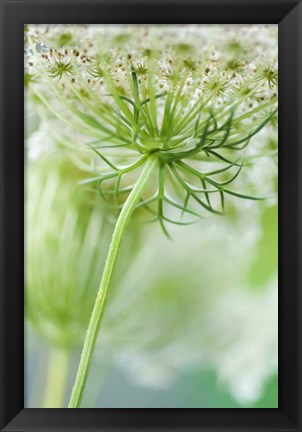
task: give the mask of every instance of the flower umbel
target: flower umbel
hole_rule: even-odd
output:
[[[151,56],[140,50],[135,51],[107,48],[98,38],[96,43],[90,45],[91,56],[80,46],[49,50],[46,45],[39,51],[36,44],[32,44],[30,50],[41,80],[46,82],[57,101],[41,91],[39,85],[32,85],[32,90],[51,112],[86,135],[95,138],[86,144],[99,157],[93,178],[84,182],[97,182],[99,192],[108,205],[115,208],[121,208],[146,160],[151,157],[158,160],[157,185],[144,192],[136,206],[144,208],[158,220],[167,235],[166,223],[186,224],[192,222],[184,216],[201,216],[200,209],[218,214],[224,211],[225,194],[254,200],[249,194],[235,190],[232,185],[244,165],[243,152],[252,137],[266,125],[276,114],[277,96],[269,91],[277,85],[277,73],[268,68],[259,73],[251,71],[248,62],[237,61],[218,62],[219,56],[210,54],[208,59],[202,61],[185,58],[183,52],[176,48],[173,55],[155,51]],[[235,73],[229,65],[240,64]],[[263,96],[264,87],[268,87],[267,95]],[[171,75],[173,79],[167,79],[167,74]],[[194,67],[187,67],[190,62]]]

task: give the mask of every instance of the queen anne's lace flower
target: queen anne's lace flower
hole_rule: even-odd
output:
[[[92,38],[87,37],[87,27],[67,28],[59,26],[40,28],[30,26],[27,34],[28,44],[27,75],[32,93],[56,115],[82,133],[94,139],[88,144],[100,160],[92,181],[98,182],[98,188],[104,199],[112,206],[120,207],[131,188],[132,174],[138,172],[146,159],[152,156],[158,158],[159,164],[157,192],[145,194],[138,205],[155,215],[166,233],[166,223],[190,223],[191,216],[199,216],[199,208],[218,214],[224,209],[225,195],[252,198],[247,194],[233,189],[231,185],[239,174],[244,163],[242,153],[254,135],[276,116],[277,87],[278,79],[274,56],[263,63],[263,50],[250,61],[250,50],[258,51],[258,40],[245,40],[245,33],[254,32],[254,28],[246,27],[241,37],[235,36],[234,27],[230,26],[222,43],[220,33],[215,29],[217,36],[210,46],[202,43],[202,36],[208,29],[196,26],[182,27],[177,36],[177,27],[137,26],[133,35],[132,26],[121,27],[109,35],[96,26],[91,28]],[[179,216],[170,218],[171,208],[179,209]],[[130,163],[118,164],[122,154]],[[110,191],[114,184],[114,201]],[[204,169],[210,161],[210,170]],[[263,27],[269,34],[270,27]]]
[[[71,160],[88,174],[82,183],[95,186],[110,210],[121,210],[149,160],[156,161],[156,173],[135,204],[139,215],[144,211],[154,220],[158,220],[164,232],[168,235],[167,224],[187,224],[200,217],[210,213],[218,215],[224,212],[226,196],[230,211],[241,213],[236,204],[237,198],[257,199],[274,193],[276,172],[276,139],[278,82],[276,26],[223,26],[223,33],[220,26],[181,25],[177,26],[31,26],[26,27],[25,85],[39,112],[47,116],[50,135],[56,134],[51,125],[64,124],[69,132],[59,138]],[[214,364],[222,380],[227,382],[237,398],[253,401],[259,396],[262,384],[269,374],[268,370],[254,368],[246,379],[239,382],[238,377],[232,376],[230,348],[220,362],[219,351],[225,342],[222,337],[215,352],[207,342],[208,335],[215,335],[223,326],[222,321],[237,314],[231,309],[226,312],[219,301],[214,300],[214,309],[221,311],[221,320],[201,336],[199,349],[194,349],[195,338],[188,346],[190,354],[176,357],[182,342],[181,335],[153,356],[145,356],[144,343],[132,350],[127,347],[116,355],[117,361],[123,363],[124,354],[133,358],[131,373],[145,372],[137,375],[142,383],[149,385],[157,373],[161,383],[172,378],[175,371],[183,369],[183,365]],[[259,217],[259,210],[244,201],[245,224],[254,223],[253,237],[257,236],[256,222]],[[273,356],[260,343],[258,349],[264,361]],[[247,327],[240,334],[235,348],[240,352],[240,344],[249,333]],[[121,333],[134,325],[131,320],[126,321]],[[272,341],[272,353],[275,347],[275,339],[268,333],[266,341]],[[248,363],[238,354],[238,367]],[[128,293],[122,309],[136,293]],[[154,366],[159,358],[164,366],[163,370]],[[251,300],[251,313],[260,305]],[[186,322],[188,329],[195,326],[189,317]],[[225,299],[232,304],[232,294],[226,294]],[[261,381],[258,387],[252,386],[251,381]],[[251,237],[243,239],[250,246]],[[248,293],[244,298],[245,303],[250,299]],[[148,337],[152,342],[158,335]]]

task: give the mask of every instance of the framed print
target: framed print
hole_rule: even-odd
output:
[[[301,370],[300,273],[301,245],[300,221],[301,69],[301,5],[299,1],[143,1],[1,1],[2,44],[1,119],[2,123],[1,302],[1,431],[37,430],[251,430],[300,431]]]

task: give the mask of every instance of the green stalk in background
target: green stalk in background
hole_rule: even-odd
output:
[[[104,213],[92,202],[87,204],[87,194],[83,194],[82,188],[74,189],[74,183],[84,174],[63,158],[50,154],[46,157],[28,161],[26,188],[26,249],[27,264],[25,294],[25,315],[32,327],[48,344],[49,357],[46,362],[41,362],[42,372],[46,377],[45,391],[43,403],[43,407],[56,408],[63,407],[70,368],[72,355],[83,342],[100,275],[100,268],[105,259],[101,249],[106,250],[110,232],[104,220]]]
[[[64,401],[66,389],[66,385],[67,381],[70,364],[69,360],[70,358],[70,351],[63,348],[55,347],[55,346],[50,349],[50,355],[48,359],[48,367],[43,408],[60,408],[64,405]]]

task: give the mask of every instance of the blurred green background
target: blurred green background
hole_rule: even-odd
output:
[[[121,407],[230,408],[243,407],[276,408],[278,404],[277,345],[277,206],[274,201],[258,204],[242,201],[238,204],[230,199],[227,216],[204,219],[194,226],[171,228],[172,240],[165,239],[158,226],[141,223],[139,211],[128,230],[122,249],[82,406],[87,407]],[[26,332],[25,337],[26,407],[66,407],[78,363],[82,344],[114,224],[115,216],[105,211],[98,195],[76,184],[83,176],[83,172],[68,161],[59,147],[56,151],[28,160],[27,171],[26,246]]]

